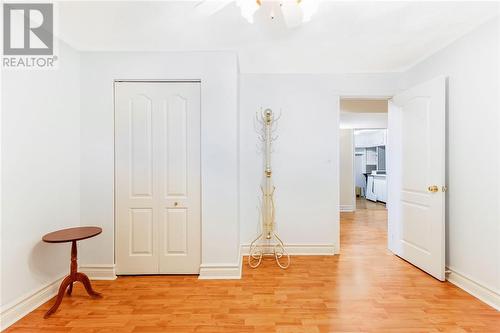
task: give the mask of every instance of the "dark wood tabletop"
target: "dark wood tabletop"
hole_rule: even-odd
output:
[[[61,243],[68,242],[77,241],[93,237],[101,233],[103,228],[91,226],[86,227],[77,227],[59,230],[54,232],[49,233],[43,236],[42,241],[50,243]]]

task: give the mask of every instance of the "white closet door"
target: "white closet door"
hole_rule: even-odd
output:
[[[159,273],[199,273],[201,251],[200,222],[201,211],[200,202],[200,185],[201,181],[200,168],[200,89],[199,84],[181,84],[174,87],[169,86],[170,90],[169,98],[162,101],[158,119],[159,149],[158,201],[159,217]]]
[[[200,256],[200,217],[201,213],[200,192],[200,84],[191,82],[116,82],[115,87],[115,151],[116,261],[116,274],[199,274]]]

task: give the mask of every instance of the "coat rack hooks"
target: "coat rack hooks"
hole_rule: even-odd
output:
[[[260,235],[251,242],[249,251],[248,262],[250,267],[255,268],[260,265],[264,256],[274,256],[277,264],[280,268],[285,269],[289,267],[290,263],[290,257],[283,242],[275,231],[275,206],[274,197],[275,187],[272,181],[271,155],[272,151],[272,142],[278,138],[278,135],[273,135],[277,127],[277,122],[281,116],[281,111],[279,116],[275,118],[272,110],[268,109],[262,110],[256,113],[256,122],[254,122],[254,126],[259,133],[259,139],[262,143],[264,156],[264,175],[261,187],[262,194],[261,207],[260,206],[261,231]],[[256,127],[259,123],[260,128]]]

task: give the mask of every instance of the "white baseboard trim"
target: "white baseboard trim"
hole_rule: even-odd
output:
[[[335,244],[285,244],[286,249],[290,255],[335,255]],[[245,244],[241,246],[241,255],[249,255],[249,250],[250,244]]]
[[[49,284],[30,295],[27,295],[16,301],[2,308],[0,315],[0,331],[3,331],[29,313],[48,301],[57,294],[60,284],[65,276],[62,276]]]
[[[340,212],[353,212],[355,211],[355,207],[352,205],[340,205],[339,208]]]
[[[448,271],[447,276],[447,281],[455,285],[485,303],[494,308],[498,311],[500,311],[500,294],[488,288],[457,272],[450,268],[447,268]]]
[[[199,279],[241,279],[242,275],[242,263],[241,248],[240,246],[239,260],[238,264],[200,264],[200,270]]]
[[[23,297],[9,305],[5,306],[0,313],[0,331],[4,330],[38,307],[46,302],[56,295],[62,280],[67,275],[64,275],[53,282],[33,293]],[[88,275],[91,280],[112,280],[116,279],[114,265],[79,265],[78,270]]]
[[[199,279],[241,279],[241,262],[239,265],[233,264],[205,264],[200,266],[200,270]]]
[[[115,269],[115,265],[92,264],[94,265],[79,265],[78,270],[83,273],[87,275],[91,280],[115,280],[116,278]]]

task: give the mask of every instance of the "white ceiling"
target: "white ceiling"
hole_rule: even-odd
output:
[[[199,1],[128,2],[118,1],[105,2],[99,1],[84,2],[68,1],[59,3],[58,33],[61,38],[77,49],[88,51],[173,51],[232,50],[238,53],[241,73],[354,73],[391,72],[404,70],[450,43],[482,23],[498,15],[500,5],[496,2],[340,2],[323,1],[311,21],[293,29],[287,28],[279,16],[272,21],[263,13],[257,12],[254,24],[247,23],[234,2],[209,16],[201,15],[194,7]]]

